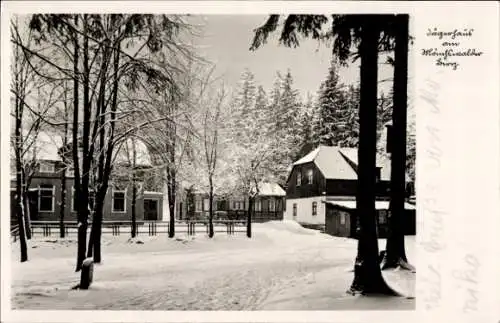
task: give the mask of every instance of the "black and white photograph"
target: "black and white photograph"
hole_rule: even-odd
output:
[[[419,240],[419,223],[433,217],[420,210],[418,158],[437,158],[438,150],[417,154],[416,96],[434,105],[436,98],[417,93],[415,57],[424,58],[447,74],[461,68],[452,56],[481,56],[479,49],[465,53],[416,48],[418,37],[433,37],[414,30],[415,16],[409,11],[348,13],[332,10],[307,14],[233,13],[110,12],[94,10],[74,13],[17,13],[4,16],[2,37],[8,36],[9,70],[1,107],[10,127],[1,129],[8,140],[2,151],[9,164],[2,163],[2,182],[11,190],[2,197],[2,236],[7,233],[9,262],[10,280],[1,284],[9,284],[11,311],[56,311],[404,311],[410,313],[417,310],[417,274],[435,267],[419,265],[417,248],[439,248],[435,231]],[[458,42],[474,32],[462,27],[452,37]],[[424,208],[429,213],[429,199],[426,193]],[[433,293],[425,296],[426,307]]]

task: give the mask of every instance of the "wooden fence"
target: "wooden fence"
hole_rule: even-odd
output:
[[[141,220],[136,222],[136,235],[139,236],[145,235],[149,236],[164,235],[168,235],[169,221],[145,221]],[[208,221],[175,221],[175,234],[185,234],[192,236],[201,233],[208,233],[209,230]],[[246,232],[246,221],[238,220],[213,220],[214,233],[225,233],[229,235]],[[59,236],[60,232],[60,223],[57,221],[32,221],[31,224],[32,237],[39,236],[49,237],[53,235]],[[131,221],[103,221],[102,226],[102,234],[115,236],[126,235],[131,235],[132,225]],[[65,236],[73,235],[77,235],[78,224],[72,221],[64,222]],[[16,242],[19,232],[17,226],[11,228],[11,236]],[[90,233],[91,225],[89,221],[88,230]]]

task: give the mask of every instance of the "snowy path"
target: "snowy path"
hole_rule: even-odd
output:
[[[103,250],[104,261],[102,265],[96,265],[93,284],[88,291],[70,290],[78,281],[79,274],[73,273],[75,245],[73,241],[66,244],[40,241],[32,243],[37,248],[30,248],[30,262],[22,264],[17,262],[18,248],[13,246],[13,307],[17,309],[61,309],[154,310],[281,310],[307,309],[324,310],[364,306],[371,306],[372,302],[359,304],[355,297],[346,296],[345,292],[349,286],[352,279],[351,269],[356,249],[356,241],[332,237],[290,225],[272,223],[255,226],[255,238],[247,239],[243,234],[230,237],[220,233],[213,241],[198,235],[195,240],[172,241],[164,237],[142,237],[143,244],[131,244],[126,242],[126,238],[107,238]],[[399,273],[386,273],[398,277],[389,279],[401,285],[407,294],[414,294],[414,276],[398,281]],[[414,308],[414,301],[401,300],[397,308]],[[413,253],[409,251],[410,260]]]

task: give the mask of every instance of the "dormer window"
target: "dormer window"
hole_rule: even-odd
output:
[[[55,172],[55,168],[53,163],[42,162],[41,164],[40,162],[39,172],[44,173],[53,173]]]
[[[301,186],[302,175],[300,171],[298,171],[297,174],[296,186]]]

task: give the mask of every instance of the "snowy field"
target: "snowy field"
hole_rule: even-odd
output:
[[[208,239],[202,232],[193,238],[182,234],[171,240],[164,236],[151,237],[142,235],[136,239],[144,243],[129,240],[125,235],[114,237],[109,235],[103,236],[103,263],[95,266],[93,283],[89,290],[71,290],[79,281],[79,273],[74,272],[76,245],[75,237],[64,239],[37,237],[29,243],[29,262],[19,263],[18,243],[12,244],[12,305],[14,309],[53,310],[63,309],[138,310],[395,310],[413,310],[415,306],[415,273],[395,270],[383,273],[391,286],[406,296],[397,298],[352,296],[345,294],[353,279],[352,269],[357,247],[356,240],[334,237],[301,227],[294,222],[284,221],[253,225],[254,238],[248,239],[243,232],[230,237],[224,233],[217,234],[214,239]],[[411,262],[415,264],[415,237],[406,237],[407,254]],[[379,240],[379,247],[384,250],[385,240]]]

